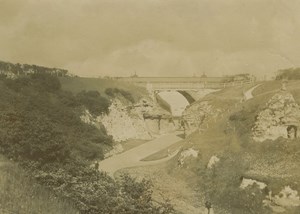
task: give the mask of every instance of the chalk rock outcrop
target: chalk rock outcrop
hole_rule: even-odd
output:
[[[255,180],[248,178],[250,179],[245,178],[244,177],[240,186],[241,189],[244,189],[249,186],[253,186],[255,184],[260,188],[258,189],[262,189],[261,190],[267,187],[267,185],[265,183]]]
[[[152,138],[147,129],[145,122],[143,118],[143,114],[149,106],[141,104],[141,105],[137,104],[134,106],[126,106],[122,104],[122,102],[117,99],[115,99],[109,108],[109,113],[97,117],[93,117],[86,109],[80,117],[83,122],[90,124],[98,128],[104,127],[108,135],[111,135],[116,142],[124,141],[130,139],[141,139],[148,140],[152,139]]]
[[[212,169],[220,160],[217,156],[213,155],[210,159],[207,166],[208,169]]]
[[[197,158],[198,156],[199,151],[192,149],[194,148],[190,148],[181,152],[179,157],[178,160],[178,164],[180,167],[184,165],[186,159],[189,157]]]
[[[300,205],[300,199],[298,193],[298,191],[294,190],[289,186],[285,186],[278,195],[272,196],[272,192],[269,192],[269,194],[263,202],[264,206],[267,206],[271,208],[274,213],[282,213],[288,210],[285,209],[292,207],[299,207]]]
[[[207,128],[207,126],[206,126],[209,121],[214,120],[219,117],[222,112],[220,109],[215,108],[211,105],[210,105],[208,101],[203,101],[194,104],[188,107],[183,113],[183,117],[187,124],[190,130],[186,130],[192,132],[198,129],[198,130]]]
[[[261,142],[268,139],[272,140],[276,139],[280,137],[288,138],[288,127],[292,125],[298,128],[300,119],[300,111],[299,107],[294,98],[292,94],[286,91],[282,91],[277,93],[270,99],[266,105],[265,109],[260,112],[256,119],[255,125],[252,130],[253,132],[253,139],[256,141]]]
[[[297,191],[292,189],[291,188],[290,186],[286,186],[278,195],[275,195],[274,200],[276,203],[277,204],[284,207],[299,206],[300,206],[300,199]]]
[[[143,111],[137,106],[131,109],[125,107],[119,100],[115,100],[109,108],[109,113],[98,118],[102,123],[107,131],[108,134],[112,136],[114,140],[118,142],[123,141],[129,139],[152,139],[148,131],[145,123],[143,117]]]

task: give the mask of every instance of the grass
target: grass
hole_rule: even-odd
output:
[[[49,191],[29,178],[26,172],[16,165],[8,161],[4,158],[0,156],[0,213],[19,214],[79,214],[79,212],[68,202],[62,199],[58,198]]]
[[[148,156],[141,160],[142,161],[153,161],[165,158],[169,156],[169,155],[174,153],[180,149],[184,146],[185,141],[181,140],[182,141],[177,142],[166,148],[149,156]]]
[[[74,93],[77,93],[84,90],[88,91],[90,90],[94,90],[98,91],[101,95],[105,95],[105,89],[110,88],[117,88],[122,89],[131,93],[134,99],[137,100],[143,97],[146,97],[148,93],[146,89],[132,84],[120,81],[108,79],[95,78],[91,78],[75,77],[74,78],[68,77],[61,77],[60,80],[62,87],[63,90],[70,91]]]
[[[281,81],[273,81],[271,82],[265,82],[253,92],[254,98],[242,103],[238,102],[245,88],[239,87],[230,88],[207,95],[201,100],[207,100],[215,108],[227,109],[226,113],[209,124],[209,128],[201,133],[195,132],[188,137],[185,148],[193,148],[199,151],[199,156],[188,163],[185,169],[173,168],[173,175],[185,179],[193,187],[199,189],[199,192],[209,198],[213,196],[213,202],[217,206],[221,206],[232,213],[269,213],[267,210],[261,207],[261,201],[258,196],[250,199],[251,192],[242,192],[239,190],[240,180],[240,176],[248,176],[248,178],[258,179],[267,182],[269,188],[276,194],[285,186],[289,185],[294,189],[300,191],[300,187],[298,183],[300,176],[299,165],[300,161],[299,150],[299,138],[291,142],[285,139],[279,139],[275,141],[260,143],[254,142],[251,138],[251,129],[254,124],[256,115],[262,110],[269,99],[277,92],[281,89]],[[287,85],[287,90],[293,94],[296,101],[300,105],[300,81],[289,81]],[[216,155],[221,159],[213,171],[206,170],[206,166],[209,160],[212,155]],[[295,212],[290,210],[286,213],[299,213],[299,209],[295,207]],[[235,201],[227,200],[230,194]],[[235,119],[229,119],[233,114]],[[287,176],[283,178],[277,176],[281,175]],[[216,193],[208,193],[213,190]],[[259,197],[265,197],[263,193]]]

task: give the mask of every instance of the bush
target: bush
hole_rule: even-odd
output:
[[[123,96],[126,99],[132,103],[136,102],[135,101],[131,93],[122,89],[114,88],[108,88],[105,90],[105,94],[111,97],[115,97],[119,95]]]
[[[277,77],[276,75],[276,80],[288,79],[289,80],[299,80],[300,78],[300,68],[291,68],[287,69],[279,70]]]
[[[59,80],[57,77],[50,74],[42,73],[34,73],[36,74],[32,74],[31,78],[32,78],[34,85],[38,91],[39,90],[40,90],[48,92],[53,92],[57,91],[61,89],[61,85]]]
[[[62,137],[62,133],[56,130],[54,126],[44,117],[39,117],[32,114],[25,114],[11,113],[2,115],[1,121],[2,129],[4,127],[8,129],[6,134],[1,136],[1,145],[4,151],[16,158],[20,157],[31,160],[38,160],[44,162],[49,162],[58,161],[63,162],[69,157],[69,153],[68,144],[64,142]]]
[[[110,101],[106,98],[100,95],[101,94],[97,91],[81,91],[81,92],[77,94],[77,98],[80,103],[86,107],[89,111],[91,113],[97,116],[97,115],[101,115],[103,113],[108,113],[108,109],[110,105]]]

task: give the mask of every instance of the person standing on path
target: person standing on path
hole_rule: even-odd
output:
[[[205,207],[206,207],[208,212],[206,213],[209,214],[213,214],[210,212],[212,208],[212,206],[211,202],[207,201],[205,203]]]

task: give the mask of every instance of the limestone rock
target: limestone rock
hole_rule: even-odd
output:
[[[286,208],[292,207],[296,207],[300,206],[300,199],[297,191],[292,189],[290,186],[285,186],[278,195],[272,196],[272,192],[269,192],[269,197],[268,195],[264,201],[263,199],[263,203],[265,207],[266,206],[270,207],[273,211],[275,213],[281,213],[286,211]]]
[[[211,157],[208,163],[207,167],[208,169],[212,169],[215,165],[216,164],[221,160],[216,156],[215,155]]]
[[[123,141],[130,139],[152,139],[148,132],[145,123],[143,119],[142,111],[138,111],[137,108],[127,109],[119,100],[115,100],[109,108],[109,114],[101,116],[98,120],[102,122],[105,127],[108,134],[112,136],[114,140],[118,142]]]
[[[189,128],[190,129],[186,131],[192,132],[198,129],[198,130],[206,128],[207,123],[211,120],[215,120],[219,117],[222,112],[220,109],[213,108],[212,105],[210,105],[208,101],[203,101],[194,104],[188,107],[183,113],[183,117],[186,122],[187,120],[187,123]]]
[[[251,179],[243,178],[242,182],[240,186],[241,189],[245,189],[246,187],[251,186],[255,184],[260,188],[258,189],[263,189],[267,187],[268,186],[264,183],[256,180]]]
[[[286,138],[288,137],[287,133],[287,129],[289,125],[293,125],[298,126],[300,119],[300,111],[299,107],[291,93],[284,91],[282,91],[277,93],[270,99],[266,105],[265,109],[258,114],[253,130],[253,139],[256,141],[261,142],[268,139],[273,140],[277,139],[278,137],[282,137]]]
[[[178,161],[179,166],[183,166],[184,162],[186,158],[191,157],[195,158],[198,157],[198,152],[200,152],[193,149],[194,148],[189,148],[189,149],[182,151],[180,154]]]
[[[277,204],[284,207],[296,206],[300,206],[300,199],[297,191],[292,189],[291,188],[290,186],[286,186],[277,196],[276,194],[273,200],[275,201],[276,205]]]

